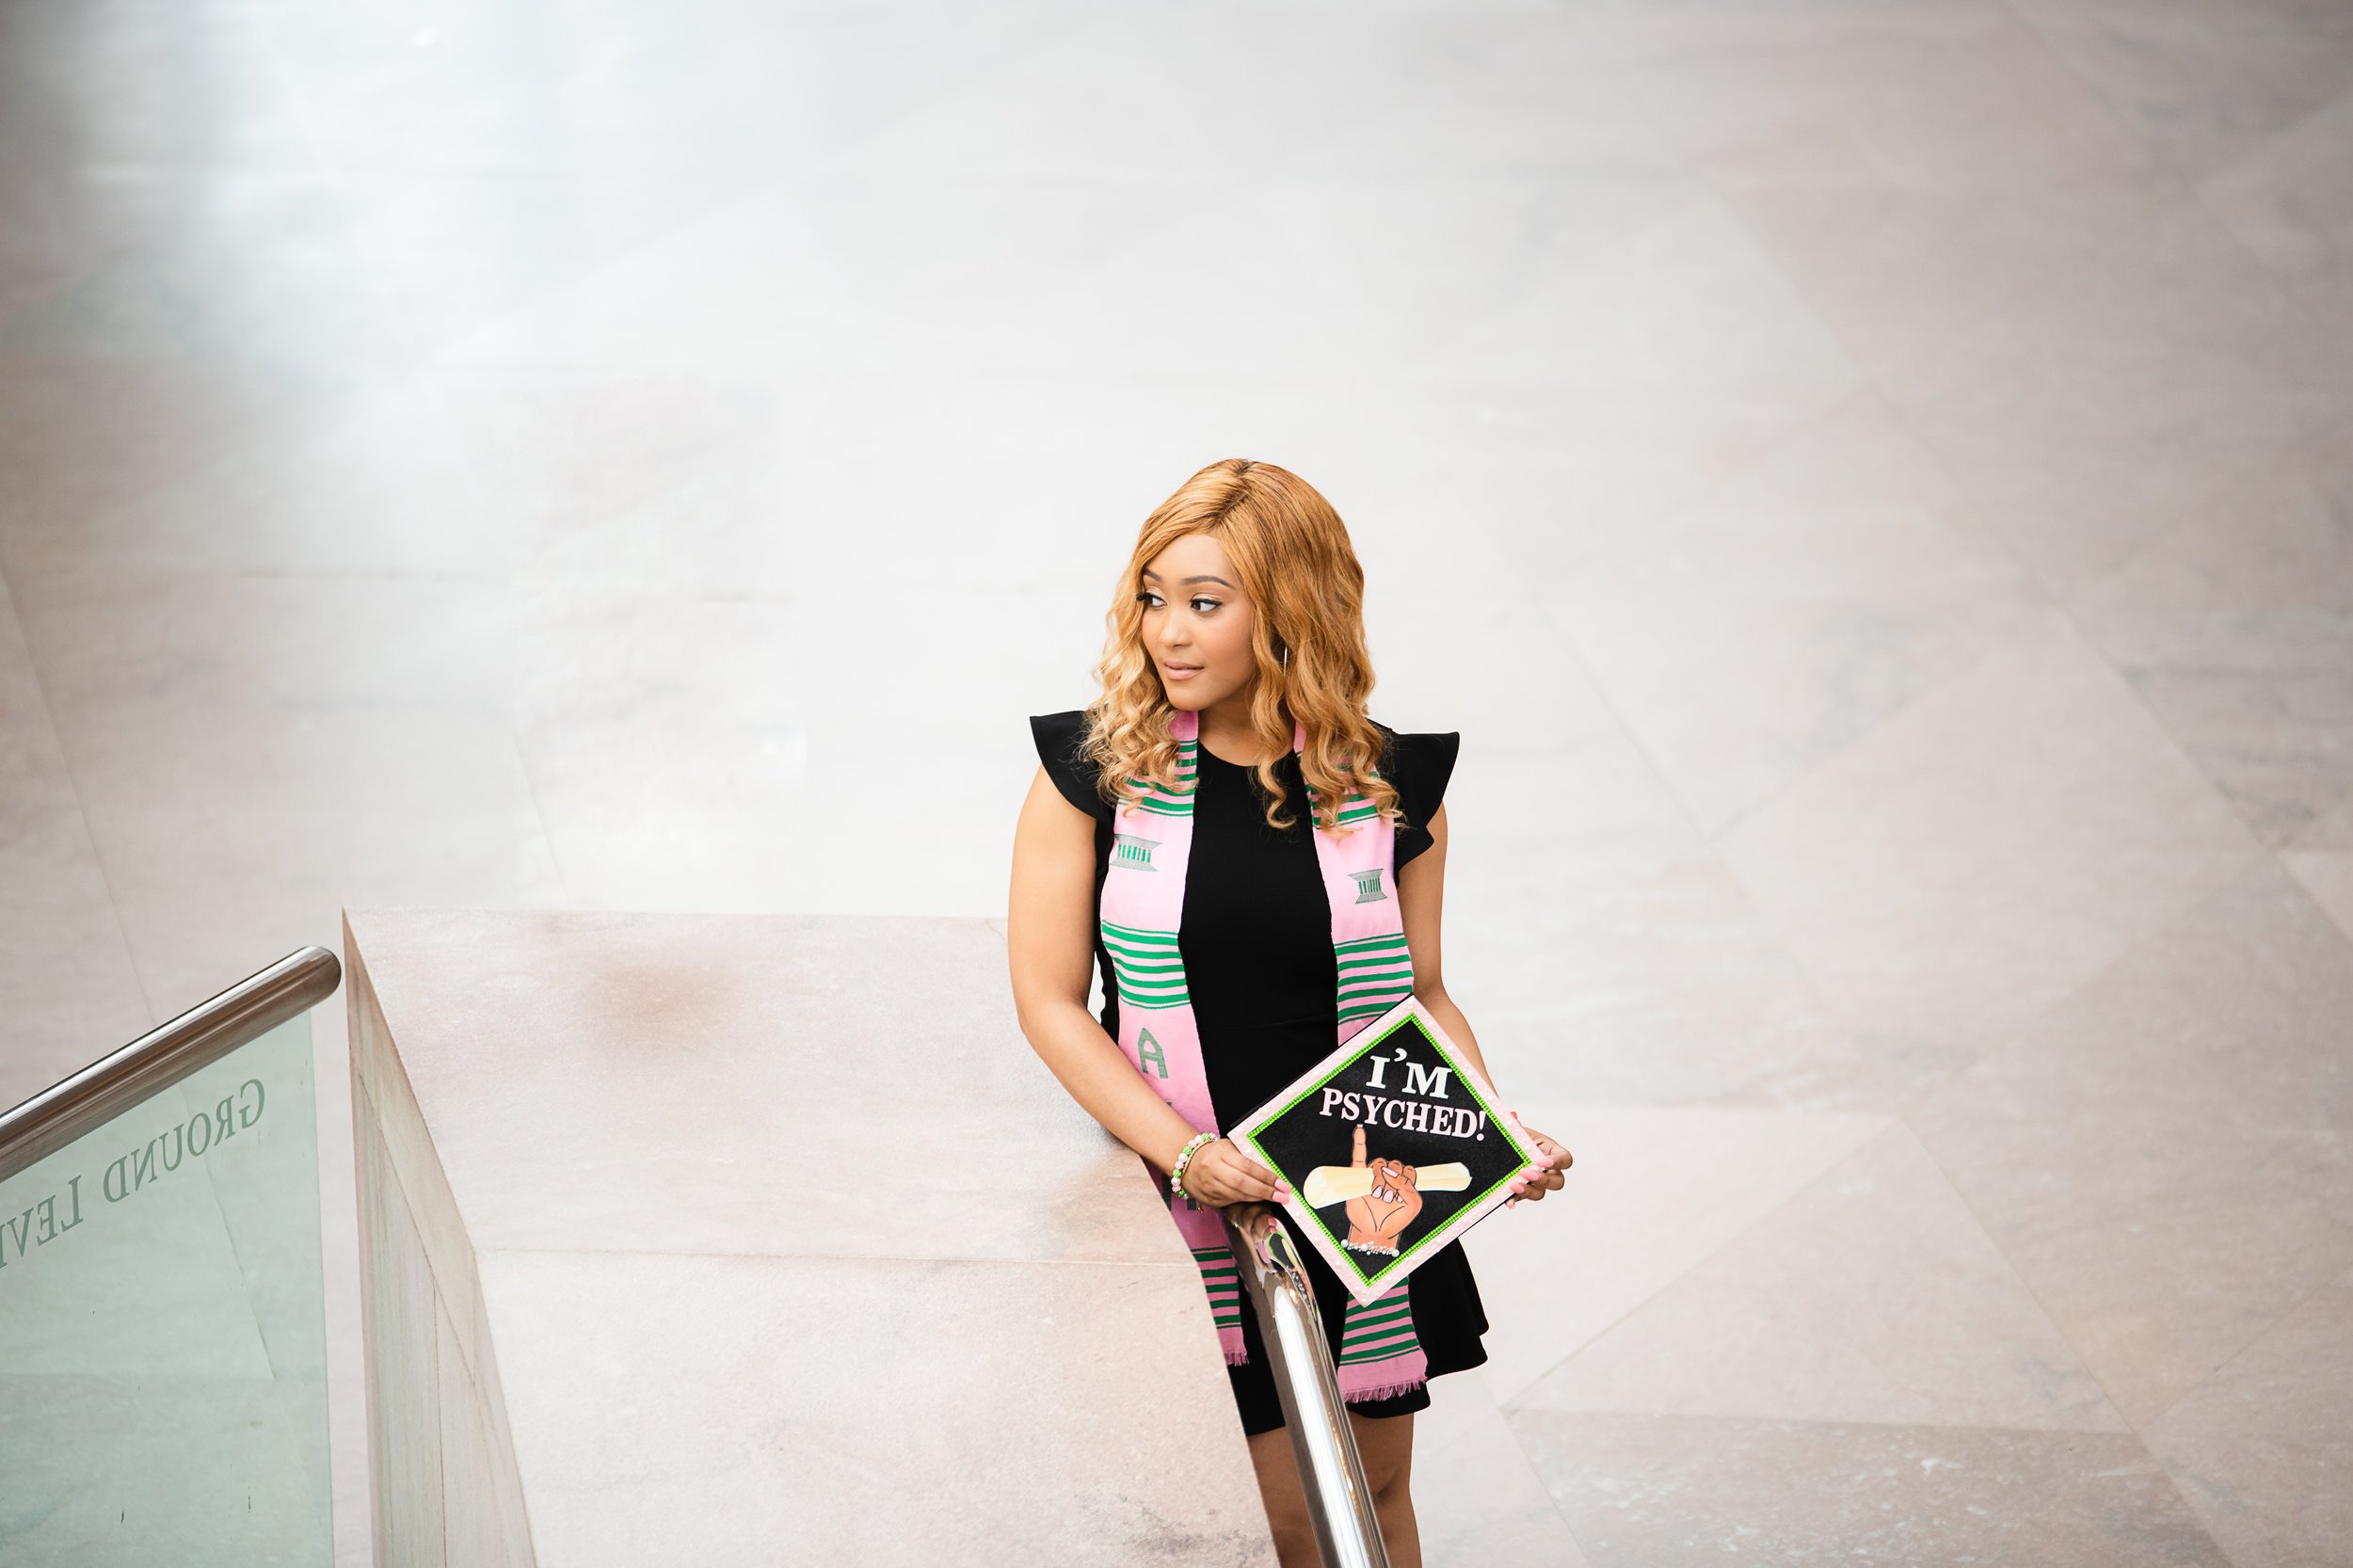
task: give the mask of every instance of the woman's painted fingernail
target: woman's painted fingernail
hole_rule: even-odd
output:
[[[1539,1155],[1534,1161],[1537,1166],[1546,1169],[1551,1168],[1555,1162],[1549,1155]]]

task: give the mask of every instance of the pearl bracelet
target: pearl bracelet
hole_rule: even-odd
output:
[[[1198,1150],[1215,1139],[1217,1135],[1209,1131],[1197,1134],[1181,1151],[1171,1169],[1168,1177],[1173,1193],[1177,1197],[1193,1202],[1193,1195],[1186,1191],[1183,1185],[1183,1176],[1192,1159]]]

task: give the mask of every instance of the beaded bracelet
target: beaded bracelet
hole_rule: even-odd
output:
[[[1192,1196],[1183,1187],[1183,1176],[1193,1157],[1202,1147],[1216,1139],[1216,1134],[1203,1131],[1187,1144],[1176,1159],[1168,1176],[1172,1192],[1177,1197],[1192,1201]]]

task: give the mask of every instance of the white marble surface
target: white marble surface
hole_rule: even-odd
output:
[[[1193,1563],[1272,1564],[1271,1543],[1196,1271],[1142,1168],[1070,1104],[1014,1026],[1000,936],[983,920],[867,917],[589,916],[378,910],[348,917],[355,1020],[379,1561],[449,1568],[734,1563],[1126,1563],[1173,1553]]]
[[[296,946],[338,941],[343,906],[997,916],[1030,749],[1023,715],[1083,703],[1112,572],[1138,521],[1186,472],[1235,452],[1285,463],[1334,499],[1365,559],[1377,717],[1465,736],[1450,801],[1447,973],[1507,1093],[1551,1114],[1581,1158],[1577,1198],[1478,1239],[1492,1363],[1442,1387],[1421,1448],[1429,1477],[1493,1479],[1430,1510],[1433,1563],[1509,1548],[1608,1568],[1670,1563],[1718,1516],[1751,1554],[2003,1551],[2038,1561],[2308,1562],[2342,1516],[2325,1418],[2347,1360],[2334,1308],[2353,1119],[2329,1076],[2353,937],[2353,15],[2340,0],[1266,0],[1266,4],[699,0],[413,8],[310,0],[23,0],[0,9],[0,1098],[14,1099]],[[369,1561],[349,1061],[328,1031],[318,1050],[341,1561]],[[1844,1483],[1898,1431],[2019,1480],[1882,1493]],[[2025,1534],[1874,1536],[1879,1506],[2011,1509]],[[1865,1172],[1893,1211],[1823,1180],[1903,1128],[1934,1164]],[[1945,1280],[1948,1297],[1907,1305],[1872,1238]],[[2063,1431],[2087,1371],[2128,1431]],[[461,1363],[485,1338],[461,1272],[446,1326]],[[578,1234],[595,1223],[555,1177],[510,1166]],[[702,1247],[711,1220],[636,1213],[636,1233]],[[408,1216],[422,1269],[449,1219],[430,1186]],[[1760,1342],[1825,1376],[1775,1382],[1738,1354]],[[1856,1329],[1850,1295],[1888,1291],[1906,1316]],[[1606,1496],[1681,1498],[1629,1530]],[[897,830],[940,812],[966,851]],[[1514,1408],[1535,1387],[1612,1410]],[[1100,1239],[1082,1205],[1047,1229]],[[449,1128],[495,1162],[495,1130]]]

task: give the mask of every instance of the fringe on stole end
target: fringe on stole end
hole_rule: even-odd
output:
[[[1428,1379],[1424,1377],[1382,1384],[1342,1395],[1345,1405],[1388,1399],[1408,1393],[1425,1386]],[[1249,1364],[1246,1348],[1238,1348],[1224,1352],[1225,1363],[1230,1367],[1238,1367]]]

